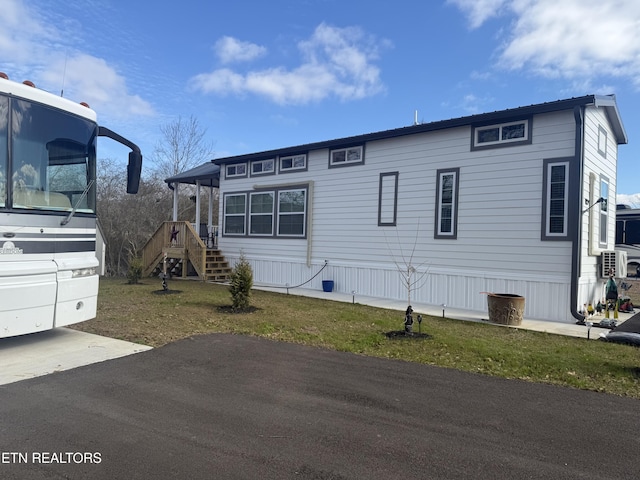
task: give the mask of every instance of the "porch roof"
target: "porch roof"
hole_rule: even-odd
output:
[[[191,169],[168,178],[164,180],[171,189],[173,184],[179,183],[188,184],[193,184],[195,185],[198,180],[201,186],[215,187],[219,187],[220,170],[220,166],[216,165],[210,161]]]

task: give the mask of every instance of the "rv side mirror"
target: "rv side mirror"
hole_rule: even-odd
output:
[[[132,194],[136,194],[138,191],[141,173],[142,163],[142,154],[139,152],[133,151],[129,153],[129,159],[127,169],[127,193]]]

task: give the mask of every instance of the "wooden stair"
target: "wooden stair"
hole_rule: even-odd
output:
[[[231,273],[231,269],[228,262],[225,259],[219,249],[207,249],[205,256],[205,266],[203,274],[205,281],[220,282],[227,282]]]
[[[143,249],[142,256],[144,264],[144,276],[158,276],[165,270],[165,258],[167,275],[185,277],[195,274],[203,281],[218,282],[222,283],[227,282],[231,273],[231,268],[218,247],[208,248],[189,222],[165,222],[147,243]]]

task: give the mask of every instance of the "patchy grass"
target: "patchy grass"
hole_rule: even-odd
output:
[[[382,309],[359,304],[346,303],[254,290],[251,299],[252,310],[242,313],[232,313],[229,308],[231,301],[228,287],[194,281],[170,281],[170,293],[161,293],[161,283],[147,280],[137,285],[129,285],[124,278],[101,279],[97,319],[74,325],[75,329],[157,347],[188,336],[215,332],[254,335],[276,340],[351,352],[358,354],[423,363],[501,377],[554,384],[632,397],[640,399],[640,349],[633,347],[472,322],[466,322],[425,315],[421,330],[432,336],[423,340],[387,338],[384,333],[402,328],[404,312]]]

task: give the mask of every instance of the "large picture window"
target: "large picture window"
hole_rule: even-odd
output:
[[[569,161],[545,161],[543,177],[543,233],[542,238],[548,240],[559,239],[564,240],[568,235],[568,209],[569,187]]]
[[[444,238],[453,239],[457,238],[458,195],[459,177],[459,168],[454,169],[438,170],[437,175],[436,204],[436,221],[434,233],[434,237],[444,239]]]
[[[224,235],[245,235],[246,203],[246,194],[242,194],[229,194],[224,196]]]
[[[307,198],[308,186],[285,187],[245,192],[229,193],[224,195],[224,220],[223,235],[234,236],[289,237],[306,237],[307,209]]]

